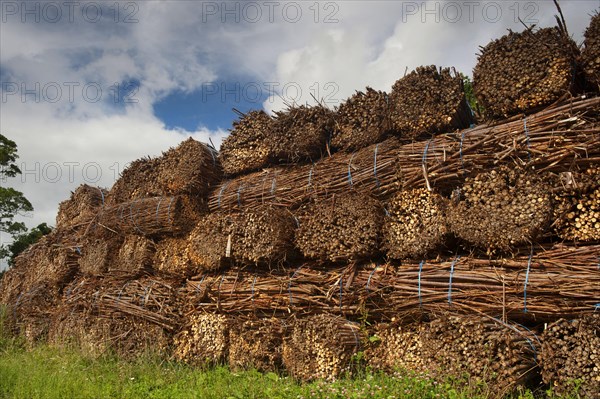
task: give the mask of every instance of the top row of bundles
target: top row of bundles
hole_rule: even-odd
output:
[[[406,142],[470,127],[481,116],[487,119],[498,119],[539,110],[540,108],[585,91],[597,91],[599,86],[600,50],[600,17],[596,14],[587,30],[583,51],[578,47],[563,28],[555,27],[537,30],[529,29],[519,33],[512,32],[482,48],[473,75],[473,86],[465,88],[465,76],[453,69],[439,69],[435,66],[420,67],[398,80],[389,94],[367,87],[365,92],[359,91],[333,110],[321,104],[315,106],[293,105],[271,117],[263,111],[239,112],[240,119],[234,122],[230,134],[223,142],[218,156],[226,176],[232,176],[246,173],[273,165],[309,163],[335,151],[355,151],[394,136]],[[476,110],[471,109],[474,103]]]

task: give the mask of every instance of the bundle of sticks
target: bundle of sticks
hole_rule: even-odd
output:
[[[559,245],[553,248],[543,248],[510,258],[494,260],[464,256],[442,261],[405,262],[399,266],[388,264],[338,268],[334,269],[305,264],[293,271],[254,272],[250,270],[230,270],[221,274],[205,274],[188,281],[183,291],[186,305],[194,309],[240,313],[254,313],[270,315],[292,312],[300,314],[323,312],[343,314],[349,317],[360,317],[366,314],[374,321],[401,317],[413,317],[443,311],[465,314],[477,313],[519,321],[541,321],[593,313],[600,294],[600,277],[597,272],[597,262],[600,255],[600,246],[568,247]]]
[[[366,92],[358,91],[339,106],[335,114],[335,127],[331,139],[331,146],[335,149],[343,150],[347,152],[357,150],[379,142],[383,141],[391,131],[391,122],[389,112],[388,97],[386,93],[367,87]]]
[[[595,90],[600,90],[600,13],[598,13],[592,17],[590,24],[585,33],[584,50],[583,48],[582,55],[585,72],[590,83],[595,85]]]
[[[295,378],[306,381],[315,379],[334,380],[343,375],[351,373],[353,356],[359,351],[361,344],[359,325],[349,321],[339,316],[322,314],[300,319],[296,319],[293,323],[290,335],[284,340],[282,354],[284,364],[288,372]]]
[[[171,235],[187,233],[199,217],[195,204],[185,201],[185,197],[179,196],[175,197],[158,197],[144,198],[106,207],[97,215],[96,221],[99,226],[118,234],[134,234],[146,236],[154,236],[167,234]]]
[[[384,246],[388,256],[393,259],[417,258],[426,256],[429,252],[441,246],[448,231],[446,216],[447,200],[435,193],[422,188],[418,189],[400,191],[389,200],[386,205],[387,214],[384,220],[383,228]]]
[[[182,237],[167,237],[160,240],[155,244],[156,250],[154,257],[153,264],[154,269],[161,272],[179,275],[184,277],[191,276],[199,271],[191,264],[187,250],[188,244],[188,236],[184,236]]]
[[[174,337],[174,357],[178,360],[197,365],[216,364],[221,364],[227,360],[229,347],[229,330],[231,326],[231,318],[223,314],[207,313],[201,313],[188,314],[183,330]]]
[[[68,200],[62,201],[59,205],[56,221],[56,228],[60,229],[65,228],[81,226],[85,225],[94,218],[97,213],[104,205],[108,191],[104,189],[83,184],[73,192]]]
[[[583,242],[596,241],[600,240],[600,168],[596,167],[587,169],[584,173],[564,173],[554,189],[556,205],[553,216],[553,226],[561,239]]]
[[[267,142],[270,149],[273,163],[294,163],[319,159],[325,154],[327,141],[331,136],[334,124],[334,112],[319,104],[315,106],[290,106],[287,110],[275,112],[274,120],[271,133],[267,136]]]
[[[222,169],[217,158],[217,151],[212,147],[189,138],[176,147],[170,149],[157,158],[142,158],[131,163],[122,173],[109,192],[107,198],[107,204],[113,205],[149,197],[188,195],[204,198],[211,188],[219,182],[222,177]]]
[[[233,370],[242,369],[255,369],[262,372],[277,371],[283,369],[282,358],[282,348],[283,340],[287,333],[288,327],[286,319],[273,317],[265,318],[239,318],[232,321],[229,338],[229,365]]]
[[[469,107],[465,96],[462,75],[448,68],[438,68],[434,65],[418,68],[397,81],[393,86],[390,96],[390,106],[391,118],[394,130],[403,138],[412,139],[435,133],[467,128],[474,122],[473,114]]]
[[[554,392],[560,395],[570,393],[578,386],[578,394],[582,397],[594,398],[600,391],[600,315],[595,314],[590,316],[569,320],[561,319],[547,326],[541,337],[542,341],[542,349],[540,355],[541,374],[544,382],[552,386]]]
[[[273,119],[263,111],[259,111],[252,111],[246,114],[240,113],[240,119],[234,122],[229,135],[223,141],[220,147],[219,154],[219,159],[226,175],[233,175],[250,172],[262,168],[268,164],[272,155],[271,149],[267,141],[267,137],[271,134],[273,127]]]
[[[347,262],[373,258],[379,254],[381,241],[381,226],[384,216],[383,208],[378,201],[365,194],[350,191],[319,201],[318,199],[301,208],[297,213],[299,222],[299,226],[296,235],[296,245],[306,258],[335,262]]]
[[[0,281],[0,303],[7,304],[13,303],[19,295],[35,287],[39,282],[43,282],[59,292],[72,280],[78,271],[78,262],[80,258],[80,250],[73,238],[64,231],[54,230],[29,247],[15,258],[14,264]]]
[[[494,40],[481,49],[477,64],[473,73],[475,94],[484,107],[487,115],[493,117],[504,117],[531,110],[552,103],[569,94],[577,76],[576,60],[579,55],[578,47],[563,28],[554,27],[536,30],[528,29],[520,33],[511,32],[499,39]]]
[[[455,192],[454,200],[448,210],[448,224],[452,232],[469,243],[490,253],[498,251],[507,252],[520,245],[536,242],[549,227],[553,211],[553,204],[550,185],[544,176],[513,167],[503,166],[497,169],[479,174],[474,178],[468,178],[462,188]]]
[[[430,140],[401,145],[394,138],[349,154],[337,153],[311,165],[270,169],[225,181],[210,194],[209,203],[210,210],[251,208],[263,204],[295,208],[315,196],[329,196],[352,188],[371,192],[380,199],[388,198],[400,189],[421,188],[435,189],[442,194],[449,194],[469,176],[473,176],[503,164],[520,165],[539,172],[569,172],[574,168],[592,165],[600,160],[600,98],[578,100],[549,108],[536,114],[525,117],[518,116],[495,125],[483,125],[460,132],[439,135]]]
[[[246,264],[276,266],[282,263],[287,259],[294,257],[294,235],[296,223],[292,214],[287,210],[270,206],[262,206],[257,208],[234,213],[212,213],[203,218],[189,236],[188,254],[191,261],[198,269],[209,270],[217,270],[229,264]]]
[[[149,276],[133,277],[129,274],[115,273],[101,277],[81,277],[75,280],[64,290],[63,303],[73,309],[84,310],[106,318],[119,317],[126,317],[138,321],[143,321],[156,325],[169,332],[175,331],[179,324],[180,316],[175,287],[179,283],[168,276]]]

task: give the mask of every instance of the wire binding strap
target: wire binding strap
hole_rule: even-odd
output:
[[[291,286],[293,279],[301,268],[302,268],[302,265],[300,265],[295,271],[292,275],[289,281],[288,286],[289,301],[290,307],[293,305],[292,294],[291,290]]]
[[[376,183],[377,188],[381,187],[380,186],[380,183],[378,178],[377,175],[377,160],[378,148],[379,144],[377,144],[374,151],[374,175]]]
[[[237,191],[237,199],[238,207],[241,207],[241,191],[242,191],[244,187],[242,183],[238,188]]]
[[[136,230],[137,230],[143,235],[145,235],[145,233],[138,227],[135,219],[133,216],[132,209],[135,204],[136,200],[135,200],[131,202],[129,208],[130,219],[132,223]],[[136,212],[136,216],[137,218],[137,214]],[[139,213],[139,208],[138,211]]]
[[[252,289],[251,300],[254,305],[254,299],[255,285],[257,277],[255,275],[253,281],[252,285]]]
[[[449,282],[448,298],[448,302],[451,306],[452,302],[452,283],[454,271],[454,269],[456,262],[460,259],[460,255],[454,259],[454,260],[451,265],[450,275]]]
[[[423,155],[422,158],[422,166],[423,174],[428,191],[432,191],[430,183],[428,178],[427,171],[427,157],[429,149],[429,147],[433,139],[432,139],[427,142],[427,143],[424,149]]]
[[[308,187],[310,187],[312,183],[312,179],[314,167],[314,162],[309,172],[308,181]]]
[[[339,288],[339,304],[340,312],[342,312],[343,293],[343,273],[340,277]]]
[[[594,308],[594,313],[600,309],[600,303],[599,303],[595,305]]]
[[[276,187],[276,179],[275,176],[272,180],[271,191],[271,195],[274,195]]]
[[[98,188],[99,192],[100,191],[102,202],[102,207],[104,207],[105,203],[105,197],[102,189]]]
[[[75,251],[80,255],[82,255],[82,252],[80,247],[75,247]]]
[[[170,212],[172,203],[174,199],[172,196],[168,207],[168,211],[167,218],[168,220],[172,218],[171,217]]]
[[[220,192],[219,190],[218,201],[218,207],[221,208],[221,201],[222,195],[225,189],[228,184],[228,181],[221,186]]]
[[[379,264],[376,264],[373,270],[370,274],[367,281],[366,290],[369,291],[370,284],[372,277],[378,268],[379,266]]]
[[[418,294],[419,304],[419,308],[422,308],[422,304],[421,287],[421,277],[423,266],[425,262],[426,261],[422,260],[419,265],[418,280]]]
[[[524,313],[527,313],[527,288],[532,260],[533,254],[533,248],[532,246],[528,262],[527,269],[525,278],[524,289]]]
[[[160,197],[159,201],[157,205],[155,217],[156,222],[158,223],[158,216],[160,207],[163,197]]]
[[[530,162],[531,160],[531,153],[529,152],[530,148],[530,138],[528,129],[527,124],[527,117],[525,117],[524,120],[524,130],[526,137],[526,142],[528,150],[528,156]]]
[[[351,171],[351,164],[353,159],[355,155],[355,152],[351,157],[348,164],[348,181],[350,186],[354,185],[353,184],[353,181]]]
[[[464,162],[463,155],[463,145],[465,134],[465,132],[463,132],[461,136],[461,139],[459,149],[459,154],[461,162],[461,164],[463,171],[463,175],[465,172]]]

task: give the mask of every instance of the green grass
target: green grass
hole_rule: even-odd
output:
[[[199,398],[306,398],[445,398],[452,399],[488,397],[485,387],[456,388],[458,384],[449,383],[440,384],[421,376],[401,374],[391,375],[363,372],[357,376],[330,383],[319,381],[303,385],[290,378],[272,373],[260,373],[255,371],[233,372],[224,367],[215,367],[208,369],[193,368],[183,364],[161,360],[155,357],[148,357],[130,361],[120,360],[113,356],[94,358],[87,356],[76,350],[61,350],[45,345],[26,350],[20,341],[3,333],[2,318],[0,313],[0,398],[46,399],[127,398],[166,398],[170,399]],[[530,392],[523,392],[513,398],[533,399],[534,395]]]

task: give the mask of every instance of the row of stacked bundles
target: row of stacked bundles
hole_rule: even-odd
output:
[[[110,191],[83,185],[59,206],[56,229],[20,255],[1,283],[0,302],[7,306],[10,326],[32,343],[46,340],[55,345],[75,345],[94,355],[112,350],[125,357],[151,351],[193,364],[227,363],[234,368],[254,367],[266,371],[286,369],[296,379],[333,379],[367,365],[377,370],[426,372],[434,378],[469,375],[469,382],[484,382],[499,396],[523,384],[549,383],[560,393],[578,385],[584,397],[600,393],[600,268],[600,97],[582,91],[598,92],[599,16],[593,17],[582,53],[560,27],[512,33],[484,47],[474,74],[474,90],[488,120],[477,125],[464,93],[463,78],[453,70],[424,66],[398,80],[389,95],[370,89],[358,92],[334,111],[322,106],[294,106],[271,117],[260,110],[241,115],[219,151],[190,139],[157,158],[144,158],[131,163]]]

